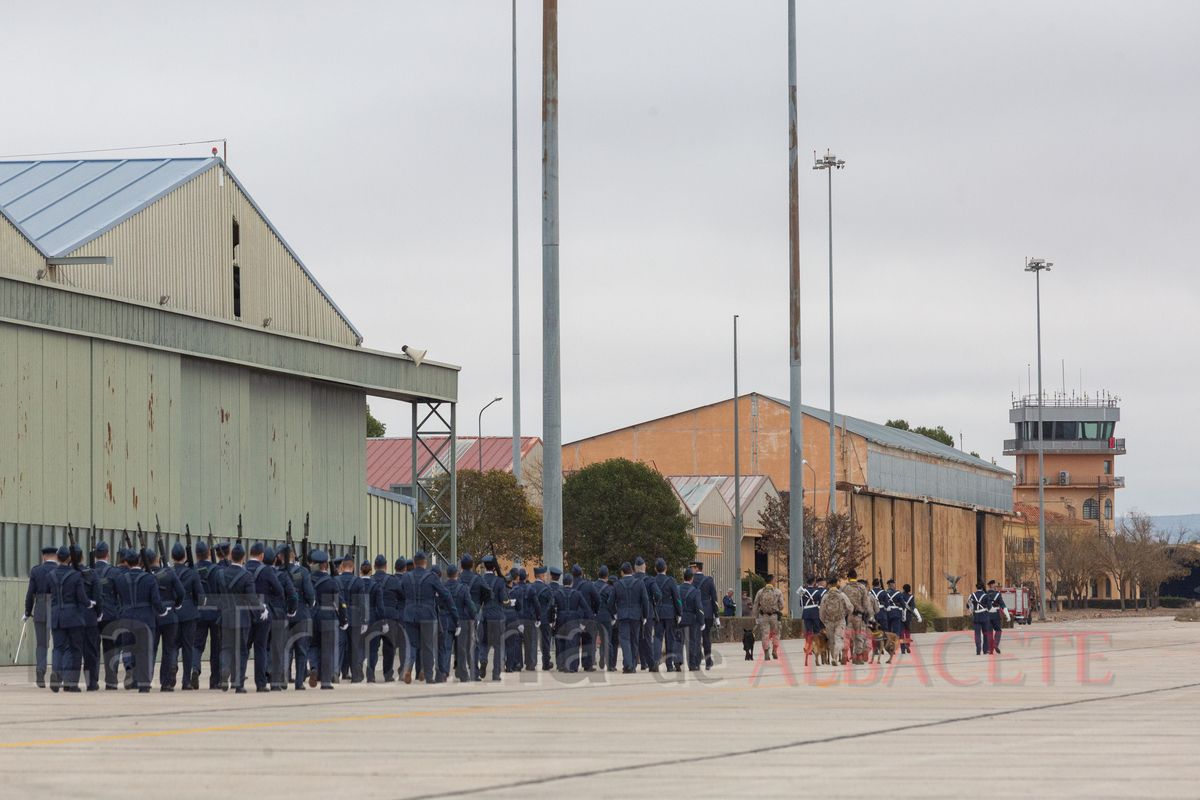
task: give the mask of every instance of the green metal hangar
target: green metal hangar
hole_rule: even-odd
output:
[[[154,542],[157,520],[167,546],[184,535],[230,539],[251,541],[283,542],[289,528],[298,543],[307,523],[310,541],[342,553],[354,542],[359,553],[401,555],[414,544],[412,500],[367,488],[365,418],[367,394],[411,402],[415,412],[447,405],[451,422],[457,391],[457,367],[362,348],[362,337],[220,159],[187,159],[0,162],[0,533],[0,656],[13,659],[29,568],[44,545],[66,543],[68,523],[87,547],[101,537],[115,545],[140,525]]]

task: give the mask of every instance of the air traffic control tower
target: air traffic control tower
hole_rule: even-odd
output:
[[[1015,425],[1016,438],[1004,441],[1004,455],[1016,457],[1014,502],[1036,504],[1038,493],[1038,447],[1040,438],[1044,453],[1043,480],[1046,509],[1071,517],[1095,522],[1099,533],[1112,533],[1115,516],[1115,490],[1125,486],[1125,477],[1115,475],[1115,457],[1126,453],[1125,439],[1116,437],[1116,425],[1120,419],[1119,398],[1102,391],[1096,396],[1055,393],[1044,397],[1042,409],[1042,431],[1038,430],[1038,398],[1034,394],[1013,400],[1009,421]]]

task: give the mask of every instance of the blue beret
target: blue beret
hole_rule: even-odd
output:
[[[552,577],[558,577],[562,576],[563,572],[560,568],[556,567],[550,567],[549,570]]]
[[[250,555],[259,555],[264,553],[266,549],[265,545],[261,542],[255,542],[250,548]]]
[[[95,553],[109,553],[109,545],[103,541],[99,541],[95,547]]]
[[[265,547],[263,554],[263,558],[264,562],[269,564],[274,562],[276,554],[273,548],[269,547]]]
[[[459,568],[452,563],[447,566],[446,572],[448,576],[452,577],[456,576],[459,572]]]
[[[534,568],[534,575],[544,575],[547,571],[547,567],[543,566],[539,566]]]
[[[231,552],[233,555],[242,556],[246,553],[245,549],[241,543],[236,543],[233,547]]]
[[[482,563],[485,565],[495,563],[495,557],[492,555],[488,555],[483,557]]]
[[[460,560],[461,565],[465,568],[469,569],[473,564],[473,556],[469,553],[464,553]]]
[[[208,552],[209,548],[205,541],[201,540],[196,543],[195,547],[195,551],[197,555],[205,554]]]
[[[660,557],[656,560],[655,565],[656,570],[666,570],[666,563],[664,559]]]
[[[609,570],[607,566],[602,565],[597,572],[598,578],[602,579],[607,578],[609,574]]]
[[[55,550],[58,559],[70,559],[70,549],[68,545],[62,545]]]
[[[171,554],[172,558],[177,560],[186,558],[187,552],[183,544],[177,542],[172,546]]]
[[[374,566],[377,568],[384,568],[387,564],[387,560],[385,556],[379,553],[374,560]]]
[[[315,563],[325,563],[329,561],[329,555],[322,550],[316,549],[309,552],[308,556],[309,560]]]
[[[405,569],[406,565],[406,559],[400,558],[396,560],[394,566],[394,570],[399,571]]]
[[[565,575],[562,581],[564,586],[568,586],[572,585],[573,581],[573,575]]]
[[[631,571],[633,568],[631,564],[627,561],[623,562],[620,568],[622,572]]]
[[[231,547],[231,543],[227,541],[222,542],[218,543],[217,547],[223,550]]]
[[[147,548],[145,551],[145,558],[147,562],[154,560],[157,556],[154,550]]]
[[[41,555],[51,555],[56,554],[58,550],[58,546],[52,545],[46,545],[41,548]]]
[[[638,556],[634,562],[634,566],[644,566],[646,562],[644,560],[641,556]]]
[[[575,577],[579,577],[583,574],[580,565],[576,564],[571,567],[571,575]]]
[[[424,549],[419,549],[414,553],[413,560],[424,560],[427,558]]]
[[[528,576],[526,569],[522,568],[518,570],[518,577],[525,580]]]

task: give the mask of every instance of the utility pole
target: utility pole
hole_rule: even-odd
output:
[[[543,318],[543,566],[560,568],[563,562],[562,517],[561,361],[560,354],[558,174],[557,0],[543,0],[542,107],[542,133],[543,145],[542,170]]]
[[[513,398],[512,427],[513,469],[518,485],[522,485],[521,454],[520,369],[519,281],[518,222],[518,198],[517,79],[517,53],[516,0],[512,2],[513,25],[512,30],[512,189],[513,193],[512,210],[512,298],[513,302],[512,325],[513,349]]]
[[[737,332],[738,314],[733,316],[734,376],[734,460],[735,502],[733,532],[735,568],[737,572],[737,590],[738,616],[741,616],[741,585],[743,570],[741,561],[742,543],[742,526],[740,488],[740,435],[739,412],[738,363],[738,353]],[[753,586],[751,582],[749,589],[752,594]]]
[[[1044,506],[1044,439],[1040,316],[1040,271],[1048,271],[1053,264],[1042,259],[1033,259],[1027,258],[1025,271],[1035,273],[1036,295],[1038,370],[1038,427],[1037,431],[1038,461],[1039,552],[1039,620],[1044,622],[1046,611],[1046,573],[1045,552],[1046,548]]]
[[[827,155],[822,158],[815,158],[814,170],[824,170],[828,171],[829,247],[829,345],[830,349],[829,370],[829,456],[830,472],[829,495],[829,516],[837,514],[836,493],[835,418],[834,399],[834,323],[833,278],[832,177],[833,169],[843,169],[845,163],[827,150]]]
[[[801,402],[801,302],[799,256],[798,188],[798,137],[795,14],[795,0],[788,0],[789,151],[789,317],[790,339],[789,370],[789,416],[790,438],[789,475],[789,597],[793,596],[796,588],[803,586],[804,570],[804,547],[803,414]],[[799,619],[802,612],[798,604],[789,600],[790,617]]]

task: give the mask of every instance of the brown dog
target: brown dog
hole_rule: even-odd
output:
[[[892,663],[894,656],[899,644],[899,637],[895,634],[875,627],[872,631],[872,635],[874,640],[874,646],[868,659],[869,663],[872,659],[877,663],[881,663],[882,651],[885,649],[889,656],[888,664]]]
[[[815,634],[806,641],[804,652],[805,656],[804,665],[808,666],[810,654],[814,657],[814,665],[830,665],[830,656],[828,643],[823,628],[820,633]]]

